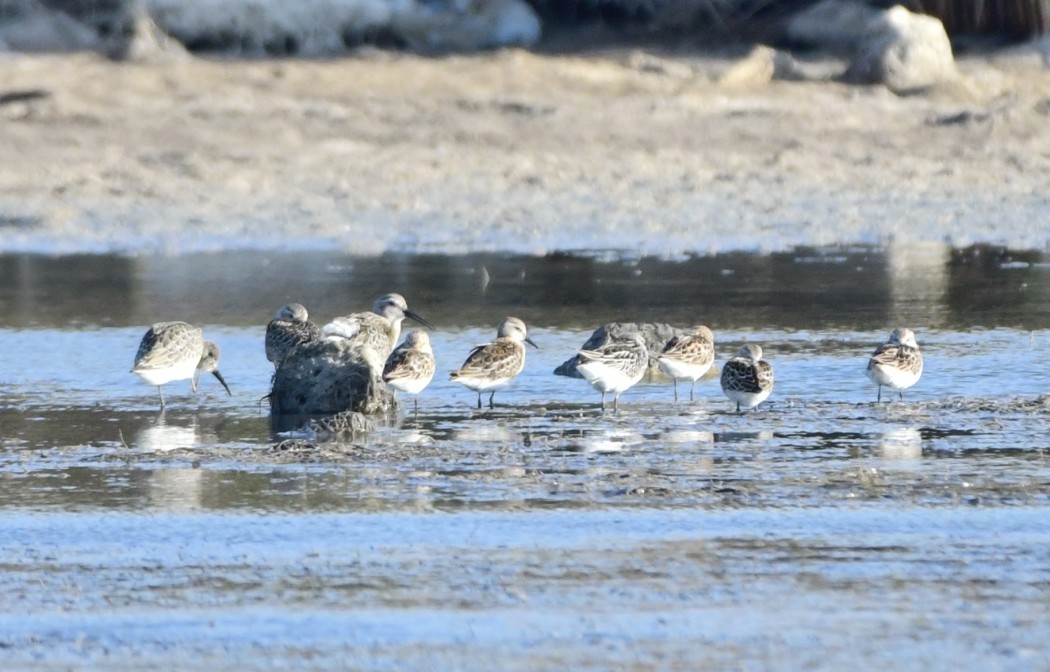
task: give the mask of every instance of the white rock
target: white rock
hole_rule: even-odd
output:
[[[882,83],[895,93],[906,93],[924,89],[955,77],[955,68],[950,42],[942,23],[935,17],[912,13],[902,6],[880,11],[857,0],[825,0],[797,14],[785,25],[785,34],[790,40],[833,51],[851,54],[851,61],[843,78],[858,83]]]
[[[118,59],[139,62],[169,63],[189,60],[191,56],[182,44],[165,33],[145,11],[139,11],[135,16],[131,35],[115,41],[108,51],[110,56]]]
[[[914,13],[899,5],[883,12],[867,24],[867,36],[860,45],[845,75],[846,80],[867,83],[881,83],[896,93],[907,93],[921,90],[954,78],[956,74],[951,45],[943,25],[938,18]]]
[[[776,51],[769,47],[760,45],[755,47],[747,56],[733,63],[722,75],[719,79],[719,85],[734,88],[748,88],[764,86],[773,80],[775,72],[775,65]]]

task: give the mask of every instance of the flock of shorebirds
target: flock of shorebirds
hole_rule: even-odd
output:
[[[297,347],[321,339],[349,339],[353,344],[371,346],[386,361],[381,377],[391,388],[414,396],[420,394],[432,380],[437,366],[427,331],[411,331],[398,346],[402,322],[408,317],[433,330],[431,323],[409,309],[402,295],[391,293],[377,298],[371,311],[338,317],[322,327],[309,321],[306,307],[297,303],[283,305],[266,327],[265,348],[268,360],[278,367]],[[620,394],[639,382],[648,370],[651,359],[674,380],[674,397],[678,400],[678,380],[689,380],[691,401],[695,384],[714,364],[714,335],[707,326],[696,326],[670,339],[659,353],[650,353],[641,334],[635,333],[611,339],[598,348],[577,350],[577,371],[602,395],[601,406],[604,411],[606,395],[612,394],[615,412]],[[132,372],[158,388],[162,409],[165,403],[161,386],[172,381],[190,379],[195,393],[201,371],[213,373],[229,394],[229,388],[218,370],[219,350],[213,342],[204,340],[202,330],[182,321],[153,324],[141,340]],[[524,369],[527,344],[537,347],[528,335],[524,321],[508,316],[499,326],[495,340],[473,347],[460,368],[450,372],[450,379],[478,393],[477,406],[482,409],[482,395],[488,392],[491,409],[495,392],[509,385]],[[866,374],[878,387],[878,402],[883,386],[897,391],[903,401],[903,391],[918,382],[924,362],[911,329],[897,327],[869,359]],[[759,345],[747,344],[723,365],[720,381],[723,394],[736,405],[737,412],[758,406],[771,395],[775,376]]]

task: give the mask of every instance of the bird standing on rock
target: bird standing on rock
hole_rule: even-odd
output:
[[[268,323],[265,338],[265,348],[267,359],[277,367],[297,347],[321,338],[322,334],[320,327],[309,321],[307,309],[300,303],[291,303],[283,306],[278,310],[273,320]]]
[[[322,330],[325,336],[348,339],[356,345],[367,345],[373,347],[384,361],[390,355],[400,336],[402,322],[406,317],[414,320],[433,330],[434,326],[418,314],[408,309],[406,300],[400,294],[390,293],[376,298],[371,312],[357,313],[336,318],[324,326]]]

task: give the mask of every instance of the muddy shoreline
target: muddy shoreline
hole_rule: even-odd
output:
[[[68,56],[3,55],[4,91],[43,90],[44,98],[0,105],[0,252],[183,252],[230,249],[332,249],[356,254],[502,251],[539,255],[553,251],[615,250],[627,256],[782,250],[797,246],[934,240],[956,246],[982,242],[1045,250],[1050,239],[1045,223],[1050,77],[1025,50],[959,59],[960,80],[920,96],[899,97],[883,89],[827,81],[775,82],[751,88],[719,85],[718,78],[733,62],[731,57],[615,49],[580,55],[550,55],[511,50],[433,59],[368,49],[338,61],[244,61],[199,59],[167,64],[120,64],[87,54]]]

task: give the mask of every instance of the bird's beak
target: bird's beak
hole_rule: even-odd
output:
[[[218,370],[216,370],[211,372],[227,391],[228,395],[232,396],[232,393],[224,379]]]
[[[418,314],[410,310],[405,310],[404,313],[405,316],[414,320],[426,326],[431,330],[436,330],[436,328],[428,321]]]
[[[539,349],[539,346],[527,336],[526,336],[524,340],[527,343],[533,346],[534,348]]]

